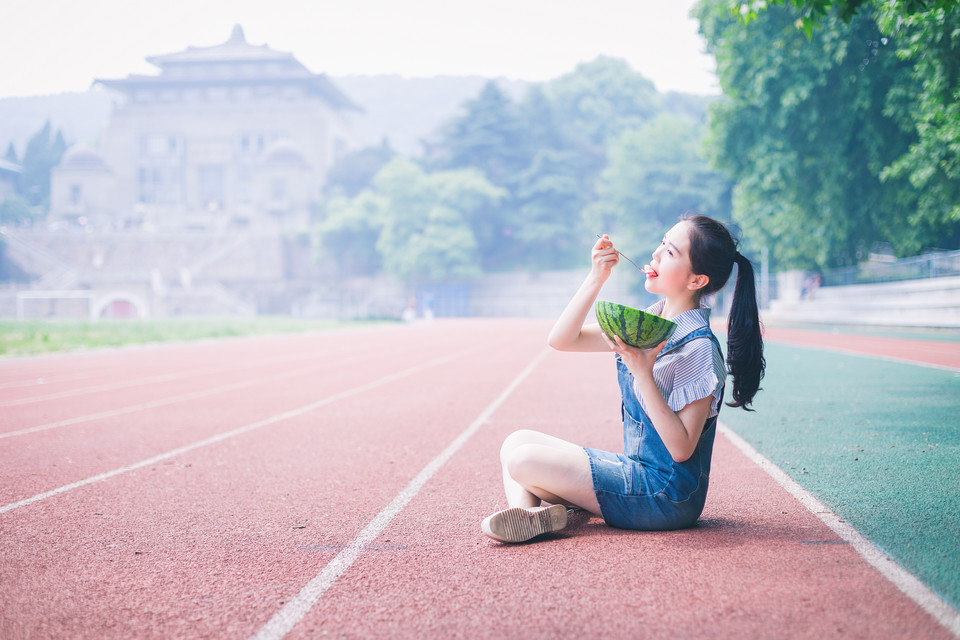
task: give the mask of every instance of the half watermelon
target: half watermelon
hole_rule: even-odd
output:
[[[600,326],[606,335],[612,339],[614,335],[618,336],[627,344],[638,348],[647,349],[654,347],[668,338],[677,326],[674,322],[659,316],[617,303],[605,301],[596,301],[596,316]]]

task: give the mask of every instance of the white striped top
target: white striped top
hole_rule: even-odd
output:
[[[676,412],[688,404],[711,395],[713,400],[708,418],[718,414],[721,397],[721,384],[727,374],[723,356],[708,337],[692,340],[675,350],[658,356],[653,368],[654,380],[670,408]],[[678,325],[670,339],[680,338],[702,327],[709,326],[710,308],[702,305],[700,308],[685,312],[672,319]],[[665,304],[665,300],[660,300],[646,309],[647,313],[660,314]],[[633,390],[645,412],[646,407],[634,380]]]

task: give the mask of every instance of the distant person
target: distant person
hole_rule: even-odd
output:
[[[693,526],[704,508],[718,413],[722,404],[727,373],[720,345],[709,327],[710,310],[703,298],[722,289],[736,264],[740,266],[728,321],[727,362],[732,379],[732,407],[750,408],[765,368],[752,264],[739,251],[727,228],[708,217],[686,216],[667,232],[646,268],[645,290],[665,297],[645,310],[672,320],[678,325],[669,340],[647,351],[609,340],[596,324],[584,324],[604,283],[619,260],[619,254],[606,234],[593,246],[591,271],[551,330],[548,343],[559,351],[615,352],[622,403],[625,453],[613,453],[580,446],[536,431],[524,430],[509,434],[500,451],[508,509],[491,514],[481,524],[482,533],[498,541],[517,543],[566,527],[568,507],[580,508],[602,517],[610,526],[640,530],[669,530]]]

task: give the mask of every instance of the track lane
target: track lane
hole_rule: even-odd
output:
[[[577,442],[611,448],[620,446],[614,369],[608,358],[554,353],[495,415],[490,425],[450,462],[287,637],[304,638],[328,635],[340,638],[501,637],[678,637],[682,636],[823,638],[835,636],[948,638],[953,637],[723,437],[718,437],[710,499],[699,527],[675,532],[630,532],[606,527],[599,518],[578,513],[569,529],[529,545],[500,545],[479,535],[479,520],[503,503],[496,457],[502,439],[514,428],[537,428]]]
[[[499,349],[480,349],[468,360],[459,358],[312,412],[148,468],[141,469],[0,516],[0,539],[4,540],[1,611],[14,612],[52,636],[69,628],[73,637],[126,637],[131,633],[153,637],[234,636],[239,627],[249,631],[274,612],[283,594],[298,588],[316,569],[317,557],[333,556],[345,537],[354,535],[446,441],[452,425],[461,425],[502,387],[505,371],[528,356],[531,347],[511,346],[495,331]],[[483,333],[458,331],[453,341],[437,341],[443,332],[426,336],[443,351],[469,336],[486,345]],[[542,326],[521,329],[518,341],[542,349]],[[425,389],[436,394],[437,402],[424,402]],[[7,619],[0,629],[17,622]]]
[[[918,338],[903,338],[836,332],[826,330],[806,329],[772,326],[765,326],[764,331],[764,339],[781,343],[851,354],[870,356],[916,364],[924,364],[947,369],[960,371],[960,342],[953,342],[926,340]]]
[[[607,356],[551,354],[332,586],[288,636],[389,637],[524,635],[540,637],[585,633],[615,637],[662,634],[815,637],[840,634],[865,637],[950,637],[826,529],[720,437],[711,496],[702,526],[689,531],[651,534],[613,530],[594,518],[580,518],[570,530],[534,544],[515,547],[492,543],[479,534],[479,519],[503,503],[496,453],[505,434],[524,425],[604,448],[620,447],[615,378]],[[511,337],[501,347],[484,349],[467,362],[452,362],[264,428],[0,516],[0,635],[7,637],[251,637],[337,554],[540,351],[547,324],[502,322],[491,325],[438,323],[436,330],[403,334],[413,343],[451,348],[495,334]],[[682,597],[694,614],[679,619],[671,603]],[[244,408],[264,399],[247,396]],[[374,351],[369,366],[383,365]]]
[[[162,397],[152,407],[144,406],[142,411],[122,411],[45,432],[28,433],[21,438],[5,441],[0,434],[0,467],[6,469],[12,481],[0,485],[0,505],[137,462],[270,416],[369,382],[370,368],[364,358],[358,358],[352,346],[338,356],[331,354],[343,345],[336,335],[328,338],[326,350],[332,353],[315,366],[312,375],[299,375],[300,371],[269,371],[267,378],[242,379],[238,382],[221,379],[209,383],[226,382],[213,390],[232,385],[239,388],[206,396],[199,392],[191,392],[193,399],[165,405],[170,386],[158,385],[153,391]],[[381,337],[369,345],[381,358],[393,358],[394,368],[409,367],[410,363],[432,356],[441,358],[464,347],[440,338],[437,344],[425,350],[396,343],[395,338]],[[394,371],[380,368],[378,377],[390,376]],[[261,399],[251,403],[251,394]]]

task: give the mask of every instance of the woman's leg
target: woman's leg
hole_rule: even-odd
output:
[[[579,507],[600,516],[600,510],[594,491],[589,458],[580,446],[561,439],[531,430],[522,430],[510,434],[503,443],[500,454],[506,495],[509,506],[527,508],[539,506],[542,501]]]

